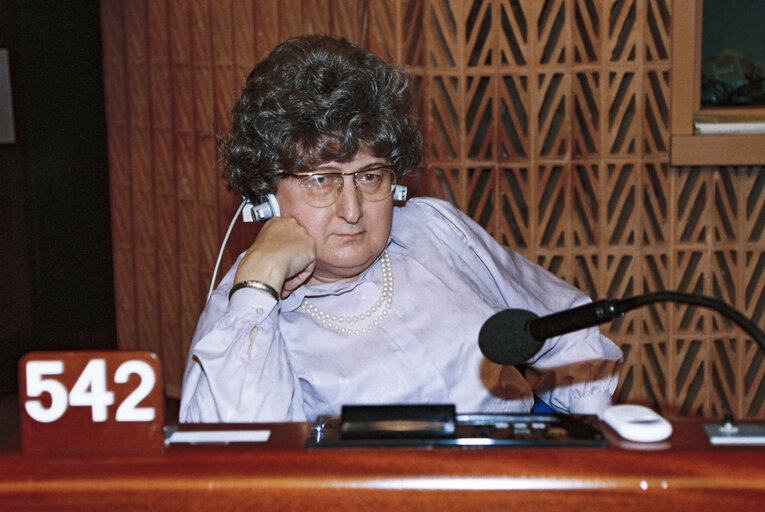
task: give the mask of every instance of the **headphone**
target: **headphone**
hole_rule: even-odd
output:
[[[261,197],[261,203],[257,205],[253,206],[249,200],[244,199],[244,205],[242,211],[242,218],[244,222],[249,222],[264,221],[274,217],[280,216],[280,207],[274,194],[268,194]],[[407,187],[403,185],[392,185],[393,201],[405,201],[407,197]]]

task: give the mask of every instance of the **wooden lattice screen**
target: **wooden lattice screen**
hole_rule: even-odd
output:
[[[406,67],[412,75],[427,149],[422,170],[410,180],[410,192],[446,198],[474,218],[496,237],[597,298],[625,296],[667,289],[715,296],[765,325],[765,168],[671,168],[668,162],[672,0],[262,0],[240,1],[101,0],[110,161],[116,298],[120,347],[154,349],[163,361],[168,394],[177,394],[188,345],[203,304],[220,241],[237,204],[219,182],[215,134],[225,129],[228,113],[252,65],[286,36],[313,32],[343,35]],[[616,399],[653,405],[669,416],[719,416],[727,409],[742,417],[765,417],[765,363],[762,352],[735,326],[708,310],[663,304],[636,311],[602,328],[625,352],[625,365]],[[223,265],[227,267],[253,236],[252,227],[238,226]]]

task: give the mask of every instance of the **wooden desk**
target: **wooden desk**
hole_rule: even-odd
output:
[[[158,454],[43,455],[22,453],[7,442],[0,456],[0,511],[164,510],[173,511],[224,510],[343,511],[372,510],[417,511],[440,510],[566,510],[715,511],[760,511],[765,509],[765,447],[716,447],[709,444],[699,421],[674,422],[675,433],[666,443],[645,446],[629,445],[608,431],[609,448],[383,449],[307,449],[302,446],[309,430],[308,424],[267,424],[257,426],[273,431],[270,440],[264,444],[209,447],[187,446],[170,448]]]

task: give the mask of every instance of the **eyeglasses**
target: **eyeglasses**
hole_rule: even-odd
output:
[[[353,175],[355,186],[361,193],[365,201],[375,202],[384,200],[392,195],[395,184],[395,171],[390,167],[384,166],[352,172],[341,173],[337,172],[326,173],[320,172],[305,172],[289,174],[297,179],[301,196],[306,203],[314,207],[327,207],[335,203],[339,198],[344,185],[344,176]]]

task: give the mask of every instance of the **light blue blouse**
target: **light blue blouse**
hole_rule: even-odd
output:
[[[366,311],[381,297],[382,272],[380,259],[354,281],[301,287],[280,303],[257,289],[242,289],[227,300],[237,265],[228,272],[210,298],[199,321],[190,350],[182,388],[180,420],[184,422],[251,422],[312,420],[319,414],[338,414],[344,404],[371,404],[454,403],[459,413],[486,412],[529,412],[535,393],[556,410],[566,413],[597,413],[610,406],[622,360],[622,351],[593,328],[547,340],[542,350],[528,362],[524,377],[516,367],[493,364],[482,355],[477,344],[480,327],[495,312],[509,308],[529,309],[541,316],[589,302],[586,296],[554,275],[500,244],[471,219],[446,202],[431,198],[414,198],[394,211],[389,252],[393,276],[393,299],[389,312],[376,327],[359,334],[344,334],[325,327],[298,307],[305,298],[325,312],[348,316]],[[249,333],[256,326],[258,335],[251,341]]]

